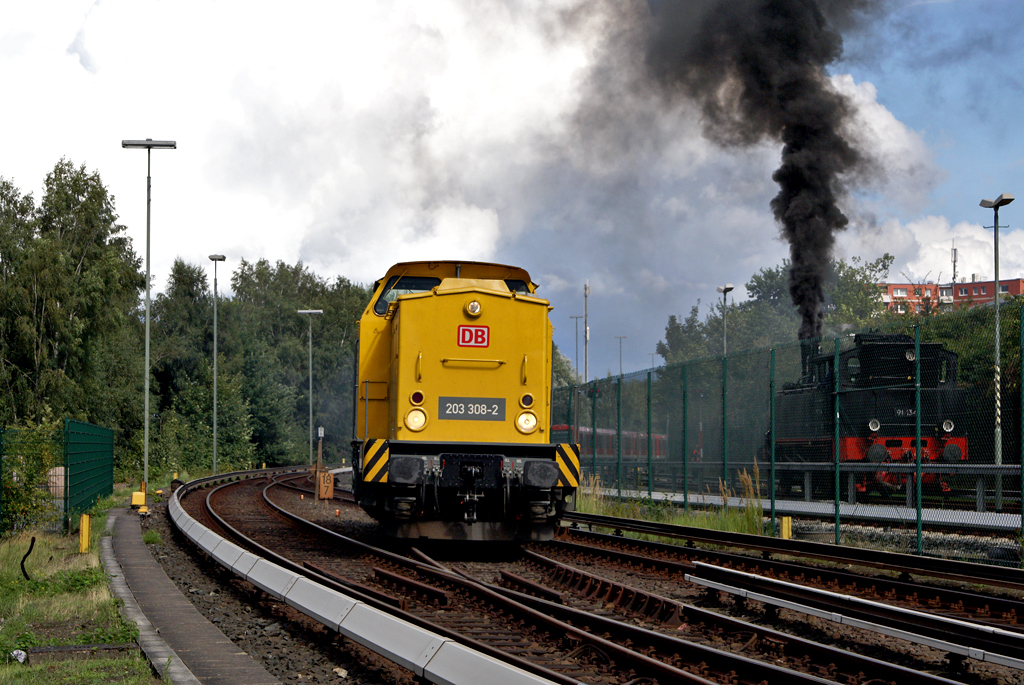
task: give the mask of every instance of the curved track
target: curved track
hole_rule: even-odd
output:
[[[667,682],[771,683],[828,682],[863,683],[868,672],[881,683],[950,683],[954,681],[832,648],[683,604],[674,599],[574,569],[527,551],[512,562],[439,564],[420,554],[419,562],[306,523],[301,524],[280,505],[297,498],[296,490],[265,480],[209,490],[204,497],[185,499],[185,506],[249,548],[262,551],[308,576],[468,645],[507,660],[554,682],[626,683],[638,677]],[[220,521],[199,504],[208,500]]]

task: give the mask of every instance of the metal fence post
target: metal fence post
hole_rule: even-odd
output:
[[[1021,482],[1020,491],[1022,512],[1024,512],[1024,305],[1018,306],[1019,330],[1019,347],[1018,351],[1021,369],[1020,385],[1021,389],[1021,393],[1019,411],[1019,421],[1020,443],[1019,447],[1021,470]],[[1024,538],[1024,515],[1021,518],[1021,537]]]
[[[841,545],[840,519],[840,404],[838,363],[840,346],[840,338],[835,338],[834,343],[834,350],[832,370],[833,380],[834,414],[834,430],[833,453],[834,463],[833,481],[835,516],[835,544]]]
[[[598,382],[596,378],[591,385],[591,402],[592,406],[591,417],[592,462],[593,464],[593,470],[595,477],[598,475],[597,466],[597,441],[596,418],[596,410],[598,386]]]
[[[618,496],[621,501],[622,494],[622,423],[621,398],[622,376],[617,377],[616,392],[616,409],[617,413],[616,434],[617,479]]]
[[[70,531],[70,521],[71,513],[69,508],[70,498],[69,500],[70,490],[69,483],[71,466],[69,456],[69,451],[71,431],[69,418],[65,418],[62,436],[62,441],[63,487],[63,525],[65,534]]]
[[[915,361],[915,450],[916,474],[916,547],[918,556],[923,553],[922,491],[922,454],[921,431],[921,360],[920,337],[920,325],[916,323],[914,327]]]
[[[728,432],[727,409],[727,357],[722,356],[722,382],[721,386],[722,404],[722,478],[726,492],[728,492],[729,485],[728,472]],[[727,502],[723,502],[723,506],[727,506]]]
[[[775,464],[775,363],[776,351],[773,347],[770,351],[769,378],[769,448],[770,470],[769,486],[770,492],[770,515],[771,527],[774,536],[776,523]]]
[[[575,422],[575,411],[574,401],[576,393],[576,387],[575,384],[569,386],[570,393],[568,400],[568,419],[567,423],[568,427],[568,431],[572,441],[576,441],[574,428]]]
[[[688,489],[688,464],[687,431],[687,412],[688,406],[687,377],[687,367],[682,364],[680,368],[681,374],[682,398],[682,419],[681,423],[682,427],[681,437],[682,441],[681,450],[681,455],[683,470],[684,513],[689,511]],[[1024,329],[1022,329],[1022,338],[1024,338]]]
[[[653,499],[653,460],[652,456],[654,449],[654,440],[652,432],[652,377],[653,371],[648,371],[647,376],[647,441],[648,493],[649,499]]]

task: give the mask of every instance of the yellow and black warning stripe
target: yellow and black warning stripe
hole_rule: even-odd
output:
[[[578,444],[566,443],[556,445],[556,461],[558,465],[560,473],[558,484],[559,487],[578,487],[579,483],[580,469],[580,448]]]
[[[387,439],[372,439],[364,442],[362,466],[362,478],[363,482],[384,483],[388,482],[389,445]]]

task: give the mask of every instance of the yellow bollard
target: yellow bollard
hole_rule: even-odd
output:
[[[781,526],[780,534],[782,539],[792,539],[792,517],[788,516],[783,516],[781,519]]]
[[[84,554],[88,552],[90,548],[90,514],[82,514],[80,521],[80,553]]]
[[[178,479],[178,472],[173,472],[173,479]]]

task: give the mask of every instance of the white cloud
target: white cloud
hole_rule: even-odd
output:
[[[861,189],[881,194],[885,202],[899,205],[918,212],[927,203],[929,193],[946,178],[946,172],[936,165],[933,152],[918,133],[910,129],[877,100],[877,89],[869,82],[856,83],[851,75],[843,74],[832,77],[833,87],[849,99],[855,108],[847,133],[875,163],[868,174],[855,180]]]
[[[776,143],[726,151],[702,138],[700,114],[684,103],[671,104],[636,83],[637,56],[626,65],[601,64],[603,41],[647,4],[551,0],[516,3],[457,0],[290,4],[137,0],[0,4],[0,77],[19,100],[5,109],[7,136],[0,138],[0,174],[38,196],[45,175],[62,155],[101,172],[140,255],[145,250],[145,154],[119,148],[123,138],[176,139],[178,150],[153,152],[153,272],[161,285],[176,255],[203,265],[211,251],[228,255],[228,269],[240,259],[303,260],[324,275],[371,281],[397,260],[455,258],[518,263],[530,270],[556,305],[554,320],[580,312],[583,280],[592,281],[591,324],[597,340],[632,330],[630,344],[652,350],[669,314],[686,313],[696,300],[713,301],[717,284],[745,282],[753,273],[788,256],[769,208],[780,151]],[[884,172],[851,201],[852,227],[839,237],[841,254],[871,256],[892,251],[915,275],[935,270],[954,234],[961,249],[961,272],[985,271],[984,230],[963,223],[951,228],[943,217],[914,218],[942,175],[922,137],[881,104],[873,85],[839,74],[832,83],[857,104],[851,128]],[[1024,241],[1009,233],[1003,251],[1004,269],[1024,271]]]

